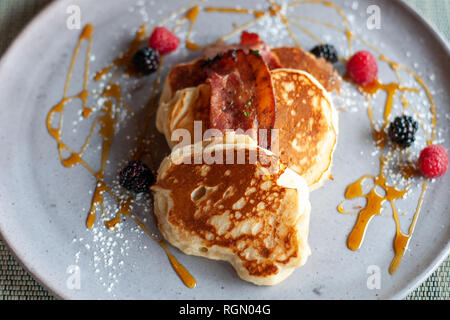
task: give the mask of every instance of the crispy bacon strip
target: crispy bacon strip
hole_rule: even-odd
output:
[[[213,59],[218,55],[223,54],[231,50],[237,50],[242,49],[245,53],[258,52],[270,69],[281,68],[278,58],[271,53],[271,48],[260,39],[258,34],[245,31],[243,31],[241,35],[240,44],[229,45],[224,43],[215,43],[205,49],[203,53],[204,57],[197,60],[191,63],[175,65],[168,74],[171,89],[173,94],[178,90],[184,89],[188,87],[195,87],[205,82],[206,78],[203,68],[205,64]]]
[[[246,131],[253,128],[253,133],[249,134],[255,139],[257,139],[257,129],[267,129],[270,138],[270,130],[274,127],[276,109],[272,83],[269,70],[261,56],[255,52],[247,54],[242,50],[232,50],[214,59],[204,68],[207,75],[207,82],[211,88],[210,127],[224,131],[227,129],[235,130],[240,129]]]
[[[260,55],[254,54],[248,54],[246,58],[252,69],[256,79],[255,95],[256,95],[256,107],[258,118],[258,129],[264,129],[271,130],[274,126],[276,115],[276,105],[273,88],[271,77],[269,70]]]

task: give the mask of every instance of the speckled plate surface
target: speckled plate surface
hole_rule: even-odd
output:
[[[398,271],[390,276],[388,269],[394,254],[392,245],[395,232],[395,223],[388,208],[371,222],[361,249],[355,253],[347,248],[346,239],[357,217],[338,213],[336,208],[343,199],[346,186],[365,174],[377,174],[379,154],[373,142],[365,101],[355,88],[346,87],[336,106],[347,109],[339,114],[340,132],[333,170],[333,180],[311,194],[312,212],[310,235],[312,254],[305,266],[296,270],[288,280],[274,287],[257,287],[240,280],[228,264],[185,255],[170,246],[172,252],[197,280],[196,289],[186,288],[171,268],[164,251],[130,219],[121,223],[117,231],[106,230],[103,221],[114,216],[114,206],[106,207],[106,217],[98,217],[93,229],[86,229],[85,223],[96,181],[84,167],[65,168],[61,165],[55,142],[50,136],[45,125],[47,113],[62,98],[65,80],[75,46],[81,30],[67,28],[67,20],[75,10],[80,10],[81,24],[93,23],[94,31],[89,79],[125,50],[140,25],[147,24],[149,29],[178,8],[191,3],[187,1],[115,1],[61,0],[49,5],[22,33],[0,61],[0,142],[2,153],[0,160],[0,235],[30,273],[57,297],[71,299],[351,299],[376,299],[401,298],[426,278],[449,253],[449,174],[429,184],[415,230]],[[449,108],[448,45],[415,13],[399,1],[377,1],[381,16],[381,29],[369,30],[366,26],[370,1],[334,1],[344,10],[354,33],[373,43],[390,59],[415,70],[429,87],[437,109],[437,142],[450,149]],[[253,19],[253,15],[244,15],[200,12],[191,39],[200,44],[210,43],[231,30],[233,23],[241,25]],[[119,124],[106,170],[111,184],[133,147],[133,136],[125,112]],[[127,104],[137,113],[144,112],[156,76],[138,79],[119,77]],[[279,19],[269,16],[247,29],[261,33],[262,38],[272,45],[294,45]],[[75,103],[64,117],[64,139],[73,146],[80,146],[90,126],[79,119],[80,106]],[[288,9],[287,14],[312,18],[343,27],[340,16],[331,8],[311,3]],[[316,23],[297,21],[318,37],[337,46],[342,56],[348,56],[346,36]],[[408,231],[420,193],[421,179],[416,179],[409,196],[399,204],[403,232]],[[200,6],[237,6],[262,10],[269,5],[264,1],[207,1]],[[83,76],[84,56],[81,52],[68,89],[73,94],[81,90]],[[167,153],[163,136],[151,132],[149,140],[156,163]],[[163,74],[175,63],[192,59],[200,54],[181,48],[166,59]],[[134,207],[136,214],[147,218],[147,226],[157,234],[152,214],[145,207],[144,199]],[[409,98],[428,122],[426,96],[422,93]],[[97,168],[99,139],[93,139],[85,158]],[[290,29],[305,49],[317,43],[295,26]],[[380,61],[380,79],[384,82],[395,81],[395,74]],[[384,97],[381,93],[373,103],[375,121],[382,114]],[[379,289],[367,285],[373,270],[379,270]],[[89,90],[100,90],[103,82],[90,81]],[[173,27],[179,15],[167,22],[167,27]],[[178,35],[183,39],[187,28],[185,23]],[[356,41],[353,49],[366,48]],[[100,102],[90,97],[89,105]],[[418,148],[425,142],[418,137]],[[236,35],[227,41],[237,41]]]

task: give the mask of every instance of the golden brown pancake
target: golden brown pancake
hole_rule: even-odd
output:
[[[271,71],[277,107],[277,116],[275,126],[279,131],[279,154],[282,162],[305,179],[311,190],[316,189],[329,177],[332,163],[332,156],[336,145],[338,132],[337,121],[337,113],[327,92],[314,77],[303,71],[288,69],[276,69]]]
[[[310,207],[308,187],[303,179],[285,166],[281,164],[276,156],[268,151],[260,148],[247,135],[227,135],[226,140],[219,138],[176,149],[162,163],[159,170],[157,183],[152,187],[155,199],[155,212],[158,222],[158,226],[165,239],[185,253],[230,262],[242,279],[260,285],[273,285],[287,278],[295,268],[304,264],[311,251],[307,243]],[[218,153],[230,153],[234,156],[243,155],[245,162],[238,164],[201,163],[195,164],[195,158]],[[258,161],[250,162],[252,152],[258,152],[259,156]],[[271,163],[274,170],[270,170],[267,163]]]
[[[164,134],[167,142],[170,147],[174,147],[177,143],[190,144],[194,143],[194,121],[201,121],[202,134],[209,128],[210,86],[202,83],[201,85],[180,90],[176,92],[175,96],[165,103],[160,104],[157,111],[156,122],[156,126],[159,131]],[[178,137],[174,133],[176,129],[184,129],[188,130],[190,137],[189,141],[179,141]],[[200,141],[203,138],[199,137]]]
[[[304,51],[296,47],[280,47],[271,49],[272,55],[277,59],[282,68],[294,69],[306,71],[317,79],[327,91],[340,91],[340,86],[341,78],[335,70],[332,64],[327,61],[322,57],[318,58],[312,54]]]

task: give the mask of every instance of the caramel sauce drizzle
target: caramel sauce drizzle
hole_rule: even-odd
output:
[[[395,73],[398,81],[387,84],[383,84],[377,79],[373,84],[359,88],[367,94],[368,106],[368,114],[371,124],[375,143],[378,148],[383,151],[387,140],[386,131],[389,121],[388,119],[392,112],[394,98],[397,92],[401,92],[401,101],[404,108],[411,107],[419,120],[420,124],[423,129],[428,145],[432,144],[436,134],[436,111],[433,98],[428,88],[421,78],[412,70],[400,64],[387,59],[380,50],[368,42],[357,36],[352,36],[365,44],[379,54],[379,60],[387,63]],[[351,199],[360,196],[367,198],[366,206],[360,210],[354,227],[347,239],[347,246],[352,250],[358,250],[364,238],[365,232],[372,217],[381,213],[382,208],[381,204],[386,200],[390,203],[396,225],[396,232],[393,243],[394,253],[394,257],[389,268],[389,273],[394,274],[400,264],[402,258],[413,233],[420,211],[427,185],[426,181],[422,185],[422,190],[409,231],[407,235],[401,232],[396,206],[394,200],[402,198],[408,189],[400,190],[390,186],[386,185],[383,169],[385,162],[382,154],[380,157],[380,169],[378,177],[372,176],[375,181],[375,187],[379,186],[385,191],[386,195],[382,197],[373,190],[367,195],[362,194],[358,188],[360,186],[362,178],[349,185],[345,194],[345,199]],[[420,89],[401,86],[402,80],[399,73],[399,69],[404,69],[413,76],[416,81],[426,93],[430,104],[430,111],[432,115],[432,131],[430,135],[427,132],[423,119],[417,111],[407,100],[404,93],[408,91],[416,93],[420,93]],[[383,117],[384,123],[380,129],[376,129],[373,119],[373,115],[371,101],[371,97],[381,90],[387,93]],[[418,175],[416,164],[407,163],[405,164],[400,164],[400,171],[404,178],[408,179]],[[342,204],[338,206],[338,211],[342,213],[346,213],[342,208]],[[383,181],[380,185],[379,181]],[[401,150],[399,154],[401,157]]]
[[[301,31],[320,44],[324,44],[324,42],[314,34],[311,32],[306,28],[295,22],[288,19],[287,17],[283,16],[283,20],[284,22],[292,25]]]
[[[391,206],[396,226],[396,232],[393,245],[394,251],[394,257],[389,268],[389,273],[394,274],[400,264],[402,258],[413,233],[416,222],[419,215],[427,185],[425,181],[422,186],[422,192],[411,224],[409,233],[405,236],[401,231],[398,215],[394,200],[403,197],[407,190],[398,190],[392,187],[385,185],[380,186],[385,190],[386,195],[380,198],[382,202],[388,200]],[[361,89],[370,95],[374,94],[379,90],[383,90],[387,92],[384,114],[384,124],[380,130],[375,129],[373,120],[372,107],[369,100],[368,113],[373,131],[374,140],[379,149],[383,151],[386,141],[386,130],[389,123],[388,118],[392,110],[394,96],[397,91],[410,91],[418,93],[419,89],[401,87],[401,80],[397,72],[399,68],[404,67],[388,60],[382,55],[380,60],[388,62],[397,74],[399,81],[398,83],[382,84],[377,80],[370,86]],[[372,217],[381,213],[382,207],[370,207],[370,203],[377,200],[378,195],[370,194],[367,196],[359,194],[367,198],[367,203],[366,207],[359,211],[356,223],[348,238],[347,243],[348,247],[353,250],[357,250],[361,245],[367,225]],[[427,132],[422,119],[419,117],[422,126],[426,135],[427,143],[431,145],[436,130],[434,101],[430,98],[430,110],[433,115],[432,128],[432,139],[427,138]],[[418,172],[415,166],[408,163],[407,165],[400,165],[400,171],[406,179],[416,176]],[[359,195],[350,195],[346,193],[359,182],[357,181],[349,186],[344,197],[348,199]],[[384,179],[383,172],[383,168],[381,165],[379,176],[375,179]],[[410,105],[402,94],[402,100],[404,107]],[[428,90],[422,80],[416,81],[426,90]],[[380,163],[385,163],[380,156]],[[376,181],[374,185],[379,185]]]
[[[400,264],[402,258],[410,240],[416,224],[424,198],[425,193],[427,188],[427,182],[424,182],[422,186],[422,190],[414,216],[407,235],[401,232],[400,224],[396,207],[394,202],[390,201],[393,210],[393,214],[396,225],[396,233],[393,246],[394,246],[395,255],[393,259],[389,268],[389,273],[394,274]]]
[[[417,93],[420,91],[417,88],[401,87],[399,83],[394,82],[387,84],[380,83],[380,82],[377,78],[372,84],[365,86],[360,86],[360,89],[369,95],[368,98],[368,113],[372,128],[373,132],[374,139],[376,144],[379,148],[383,148],[385,145],[387,137],[385,131],[389,123],[388,119],[392,111],[393,104],[395,96],[398,90],[402,92],[409,91]],[[376,93],[381,90],[386,91],[387,96],[384,113],[383,117],[384,121],[382,128],[378,130],[375,127],[370,96]]]
[[[188,10],[184,17],[188,20],[189,20],[189,27],[185,42],[186,42],[186,47],[191,50],[198,50],[202,49],[202,47],[190,41],[191,36],[194,25],[197,19],[198,15],[200,11],[200,6],[196,6],[189,10]]]
[[[288,3],[288,7],[293,7],[298,5],[307,4],[319,4],[328,7],[333,8],[339,15],[342,19],[345,26],[345,28],[344,32],[347,36],[348,46],[350,53],[352,52],[352,41],[354,37],[353,33],[351,31],[351,26],[349,21],[343,9],[337,5],[330,1],[318,0],[303,0],[301,1],[295,1]],[[318,21],[320,20],[315,20]]]
[[[154,241],[158,243],[167,255],[172,266],[185,285],[191,288],[195,287],[196,281],[183,265],[178,262],[168,249],[164,241],[159,240],[149,232],[145,225],[132,215],[133,198],[128,196],[123,198],[116,196],[103,180],[107,161],[115,132],[114,128],[118,119],[117,113],[124,105],[122,98],[121,86],[112,82],[120,69],[124,69],[124,72],[130,73],[134,72],[130,62],[133,54],[141,45],[146,33],[145,25],[140,27],[128,50],[112,64],[96,73],[94,80],[99,82],[109,71],[114,70],[113,75],[100,96],[107,98],[101,109],[102,114],[94,120],[89,133],[80,151],[76,152],[72,151],[62,140],[63,117],[64,109],[67,103],[75,99],[81,99],[83,107],[82,115],[86,118],[92,115],[92,109],[87,107],[89,72],[89,65],[93,36],[93,28],[92,24],[87,24],[83,30],[76,45],[66,80],[63,97],[47,114],[46,125],[50,134],[57,143],[61,162],[66,167],[71,167],[77,164],[83,165],[98,181],[93,195],[90,209],[86,221],[87,228],[92,228],[96,219],[96,213],[99,208],[104,215],[104,193],[107,192],[119,205],[115,218],[105,221],[105,226],[109,229],[114,228],[121,220],[121,216],[131,216],[136,222]],[[83,89],[79,94],[67,97],[67,93],[74,67],[83,41],[88,41],[84,74]],[[99,134],[102,138],[100,170],[96,171],[83,159],[83,155],[98,125],[100,127]],[[156,101],[156,94],[160,83],[161,69],[159,68],[153,94],[149,104],[153,108]],[[142,142],[144,134],[140,135],[138,153],[142,153]],[[52,125],[53,117],[59,115],[58,124],[56,128]],[[149,119],[147,115],[143,133],[147,132]],[[70,155],[66,157],[62,156],[64,151],[68,152]]]
[[[249,9],[228,8],[224,7],[207,7],[203,9],[206,12],[215,12],[230,13],[247,14],[251,14],[255,16],[256,17],[260,17],[266,13],[264,11]]]
[[[225,41],[235,35],[249,28],[262,18],[266,16],[266,14],[261,15],[255,16],[255,18],[244,24],[236,27],[230,32],[220,37],[215,41],[217,42],[221,42]]]
[[[386,185],[383,171],[384,161],[383,154],[380,158],[380,171],[378,177],[374,177],[376,186],[382,187],[386,194],[383,198],[374,191],[366,195],[354,191],[361,182],[361,179],[349,185],[345,194],[345,199],[351,199],[360,196],[366,197],[367,201],[366,207],[359,211],[355,225],[348,237],[347,242],[347,246],[352,250],[358,250],[364,238],[365,232],[372,217],[381,213],[382,205],[374,206],[373,204],[381,204],[388,199],[391,206],[396,226],[396,232],[393,245],[394,251],[394,257],[389,270],[389,274],[394,274],[400,264],[402,258],[413,233],[415,225],[419,215],[424,196],[427,186],[426,182],[423,183],[421,196],[418,202],[408,235],[402,234],[394,199],[401,199],[408,189],[398,190],[392,187]],[[401,100],[405,108],[412,105],[406,99],[403,93],[407,91],[418,93],[421,91],[416,88],[401,87],[401,78],[398,72],[399,69],[405,69],[414,77],[416,81],[427,93],[430,104],[430,111],[432,114],[432,133],[429,137],[425,126],[422,117],[418,116],[421,125],[425,133],[428,145],[432,144],[436,134],[436,113],[433,99],[429,90],[420,77],[410,69],[387,59],[383,54],[380,54],[380,60],[388,63],[397,76],[398,83],[381,84],[378,79],[373,84],[359,88],[368,95],[368,113],[372,128],[375,143],[380,150],[384,149],[387,137],[386,130],[389,123],[388,118],[392,111],[394,97],[398,90],[402,92]],[[384,123],[381,129],[377,130],[374,123],[373,118],[372,107],[370,102],[371,96],[380,90],[384,90],[387,94],[384,113],[383,117]],[[408,163],[405,165],[400,165],[400,171],[405,178],[408,179],[418,174],[415,164]],[[343,212],[342,207],[338,205],[338,211]],[[415,114],[418,115],[418,111],[414,109]],[[376,183],[381,180],[383,184]]]
[[[164,250],[166,253],[173,268],[179,276],[180,278],[186,286],[190,288],[194,288],[196,286],[196,282],[194,278],[184,266],[178,262],[178,261],[170,252],[167,248],[166,244],[164,241],[160,241],[160,245]]]
[[[75,62],[80,50],[81,45],[84,40],[88,41],[87,53],[90,53],[92,46],[92,35],[93,29],[92,25],[87,25],[82,32],[74,52],[74,58],[71,62],[68,75],[65,82],[63,97],[60,102],[53,107],[47,115],[46,124],[48,130],[51,136],[57,141],[58,147],[58,151],[62,164],[66,167],[71,167],[79,163],[83,163],[82,156],[87,146],[92,135],[92,130],[80,151],[76,152],[72,151],[61,139],[63,122],[63,113],[66,104],[75,99],[81,99],[83,111],[88,110],[87,105],[87,97],[88,73],[87,69],[89,66],[89,59],[86,59],[83,86],[82,91],[76,95],[68,97],[67,94]],[[59,120],[56,129],[52,125],[52,121],[55,114],[59,114]],[[63,153],[64,150],[70,153],[69,157],[64,157]],[[86,116],[90,112],[85,112]]]
[[[387,200],[392,203],[394,199],[400,199],[406,194],[407,190],[398,190],[394,187],[388,186],[383,171],[386,162],[386,158],[380,158],[380,174],[377,176],[365,175],[347,188],[344,196],[348,199],[353,199],[357,197],[365,197],[367,201],[366,206],[359,211],[355,225],[348,237],[347,242],[347,246],[352,250],[358,250],[361,245],[369,223],[374,216],[380,214],[382,209],[383,203]],[[362,181],[367,178],[370,178],[374,180],[374,185],[367,195],[362,192]],[[383,188],[385,195],[380,195],[377,191],[377,187]]]
[[[96,73],[95,77],[94,78],[95,81],[99,81],[111,70],[112,66],[111,64],[110,66],[108,66]]]
[[[286,30],[291,38],[294,42],[296,46],[300,49],[302,48],[302,47],[297,39],[293,33],[289,26],[289,22],[288,20],[283,14],[279,13],[278,14],[278,15],[284,24],[286,29]]]
[[[148,229],[142,221],[133,216],[134,221],[155,241],[162,247],[166,254],[173,268],[182,281],[187,287],[192,288],[196,287],[196,280],[184,266],[178,262],[178,261],[168,249],[166,243],[157,239]]]

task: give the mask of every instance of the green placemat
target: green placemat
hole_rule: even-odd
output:
[[[48,299],[54,299],[54,297],[50,294],[25,271],[11,254],[2,241],[0,239],[0,300],[6,300],[33,299],[37,300]],[[0,57],[11,42],[36,13],[48,3],[52,0],[0,0]],[[450,280],[450,257],[448,257],[435,271],[428,279],[406,297],[407,300],[428,299],[450,300],[450,294],[449,286]],[[449,17],[450,15],[450,0],[407,0],[413,5],[430,21],[434,24],[448,40],[450,37]]]

